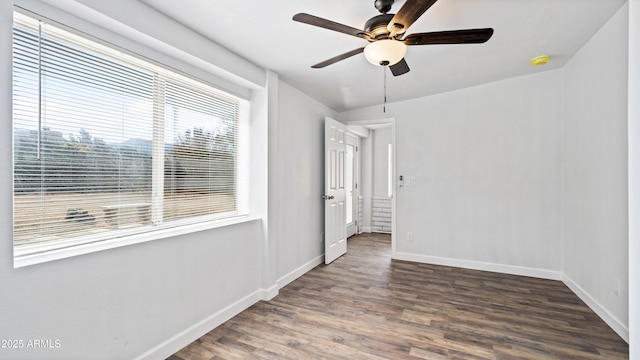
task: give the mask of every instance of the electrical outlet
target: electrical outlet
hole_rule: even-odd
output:
[[[614,277],[613,280],[613,293],[618,296],[621,296],[621,284],[620,279]]]
[[[412,243],[414,239],[413,238],[413,234],[412,232],[408,232],[407,235],[407,242]]]

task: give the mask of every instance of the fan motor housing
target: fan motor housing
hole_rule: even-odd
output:
[[[390,10],[394,2],[394,0],[375,0],[374,3],[375,8],[380,12],[380,13],[385,14]]]
[[[374,17],[370,19],[365,23],[364,30],[370,34],[372,38],[377,40],[383,38],[388,38],[389,32],[387,29],[387,25],[391,20],[395,14],[383,14]]]

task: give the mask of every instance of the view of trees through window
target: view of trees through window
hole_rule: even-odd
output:
[[[109,144],[99,138],[94,137],[86,130],[81,128],[78,134],[69,134],[65,137],[62,132],[44,128],[39,133],[35,130],[14,129],[14,189],[16,194],[35,193],[79,192],[83,193],[126,190],[131,191],[151,191],[151,147],[143,145],[145,140],[133,145],[132,141],[116,144]]]
[[[103,240],[108,232],[148,228],[204,215],[231,214],[236,211],[237,153],[239,105],[234,99],[202,85],[192,84],[177,75],[123,60],[96,44],[19,15],[14,27],[14,239],[16,245],[62,241],[76,236]]]

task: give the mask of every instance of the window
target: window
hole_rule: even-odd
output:
[[[130,55],[36,19],[15,12],[13,44],[14,224],[14,253],[16,257],[162,229],[235,216],[239,214],[238,198],[240,129],[247,102],[219,90]]]

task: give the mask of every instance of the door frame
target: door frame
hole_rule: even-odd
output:
[[[391,259],[397,259],[397,249],[396,245],[397,231],[397,220],[396,216],[397,212],[397,196],[398,192],[397,181],[397,150],[396,117],[390,117],[388,118],[377,118],[351,121],[341,120],[346,125],[348,130],[358,135],[358,132],[348,128],[351,126],[360,126],[373,125],[390,124],[392,131],[392,178],[393,192],[391,200],[392,204],[392,225],[391,238],[392,242],[391,247]],[[360,182],[362,182],[362,177],[360,176]]]
[[[360,149],[359,151],[361,139],[360,136],[347,130],[346,139],[346,146],[352,145],[354,147],[352,177],[352,205],[353,226],[355,227],[355,233],[351,235],[356,235],[360,233],[361,225],[358,220],[358,204],[360,192],[360,161],[359,157]],[[347,223],[347,236],[348,238],[350,233],[349,228],[349,223]],[[350,144],[350,139],[355,140],[355,144]]]

